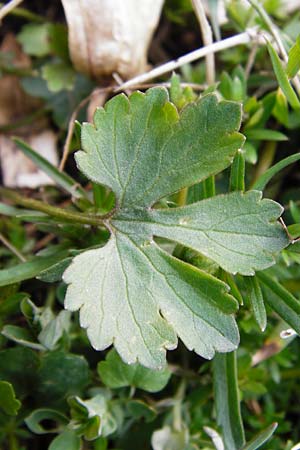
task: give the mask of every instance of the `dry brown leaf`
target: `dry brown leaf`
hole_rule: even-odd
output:
[[[35,188],[47,184],[52,184],[52,180],[47,175],[42,172],[21,152],[10,138],[8,134],[2,133],[0,136],[0,159],[2,176],[4,185],[11,187],[24,187]],[[40,107],[40,101],[26,94],[22,88],[18,76],[12,74],[8,74],[1,77],[0,82],[0,125],[12,125],[18,120],[25,118],[31,113]],[[30,124],[12,131],[22,138],[39,153],[55,165],[59,164],[56,147],[57,141],[56,135],[52,130],[48,129],[49,125],[46,119],[42,118]],[[30,68],[31,64],[30,58],[23,52],[14,35],[10,33],[5,36],[0,47],[0,51],[12,54],[12,62],[16,68]]]
[[[12,123],[21,118],[35,109],[40,102],[26,94],[21,87],[18,76],[11,74],[1,76],[0,81],[0,125],[4,125]],[[8,33],[3,40],[0,49],[1,52],[11,54],[12,56],[12,62],[16,68],[22,69],[26,69],[30,67],[31,63],[30,59],[27,55],[23,53],[21,47],[12,33]]]
[[[147,50],[154,30],[158,23],[162,6],[164,0],[84,0],[62,0],[68,24],[70,53],[73,63],[77,70],[97,79],[104,75],[110,75],[114,72],[118,72],[122,77],[126,79],[144,71],[147,63]]]

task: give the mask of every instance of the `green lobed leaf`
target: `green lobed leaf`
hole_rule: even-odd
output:
[[[223,354],[217,354],[213,361],[214,377],[214,385],[215,397],[217,420],[218,424],[222,429],[222,435],[226,450],[239,450],[245,442],[244,432],[240,409],[240,404],[238,390],[237,370],[236,361],[236,352]]]
[[[215,348],[224,351],[235,348],[239,342],[238,331],[234,320],[228,313],[234,312],[237,306],[236,301],[227,292],[228,288],[224,283],[207,274],[172,257],[161,249],[153,242],[135,239],[122,233],[112,236],[108,244],[102,249],[88,251],[76,258],[64,275],[65,281],[70,284],[66,297],[65,306],[71,310],[80,309],[80,324],[86,328],[92,345],[97,349],[104,349],[113,343],[118,352],[127,363],[137,362],[151,368],[162,368],[165,364],[165,350],[176,348],[177,342],[175,330],[180,336],[186,346],[207,358],[213,358]]]
[[[136,91],[128,98],[122,94],[115,97],[106,104],[105,108],[97,108],[94,118],[95,126],[88,124],[82,125],[82,142],[83,150],[76,153],[75,157],[79,168],[91,180],[108,186],[116,193],[118,206],[125,208],[143,206],[148,207],[161,198],[182,188],[195,183],[217,173],[230,165],[237,150],[244,143],[244,137],[237,132],[241,121],[241,105],[233,102],[218,102],[216,95],[207,95],[186,106],[179,117],[178,113],[174,105],[168,101],[168,92],[163,88],[148,89],[146,95]]]
[[[16,415],[21,406],[21,402],[17,399],[16,398],[14,390],[12,385],[6,381],[0,381],[0,409],[4,411],[6,414],[11,415]]]
[[[17,39],[21,44],[25,53],[34,56],[38,57],[42,57],[47,55],[51,52],[51,47],[49,39],[49,23],[40,24],[36,24],[30,23],[23,26],[21,32],[18,34]]]
[[[225,195],[219,195],[187,206],[167,209],[149,209],[139,208],[122,210],[111,220],[116,235],[125,233],[130,238],[135,236],[142,235],[152,244],[151,240],[153,235],[166,238],[180,243],[201,253],[215,261],[224,269],[232,273],[240,273],[246,275],[253,275],[255,270],[261,270],[275,263],[272,255],[288,245],[288,239],[276,219],[280,216],[283,210],[278,204],[271,200],[262,198],[261,192],[255,191],[249,191],[245,193],[235,192]]]
[[[160,371],[155,371],[144,367],[138,364],[129,365],[124,363],[117,353],[113,349],[106,355],[106,360],[99,363],[97,368],[101,379],[105,385],[111,388],[118,388],[128,386],[139,388],[149,392],[157,392],[161,390],[165,387],[169,380],[171,373],[167,368]]]
[[[181,208],[155,209],[149,208],[161,198],[177,190],[208,178],[229,165],[245,139],[237,132],[241,118],[240,104],[230,102],[218,102],[216,95],[207,95],[185,107],[179,117],[176,107],[169,102],[167,92],[164,88],[152,88],[145,94],[138,92],[132,94],[129,99],[123,95],[116,96],[95,113],[95,126],[86,123],[82,127],[82,150],[75,155],[79,168],[93,181],[110,187],[116,195],[116,210],[107,224],[112,236],[105,247],[85,252],[75,258],[64,274],[64,281],[69,284],[65,301],[66,308],[73,311],[80,309],[80,323],[86,329],[92,345],[100,351],[113,343],[120,356],[128,363],[138,362],[146,367],[158,369],[164,366],[166,350],[176,348],[178,335],[188,348],[209,359],[214,356],[215,351],[224,352],[235,350],[239,341],[238,329],[232,315],[237,309],[237,302],[228,292],[228,286],[216,278],[173,257],[155,243],[154,236],[169,239],[192,249],[213,260],[228,272],[248,275],[274,264],[273,254],[285,247],[288,241],[280,225],[274,223],[283,210],[272,200],[261,200],[261,193],[253,191],[245,194],[238,192],[211,198]]]
[[[42,77],[46,80],[49,91],[54,92],[58,92],[64,90],[71,90],[74,88],[76,72],[74,70],[71,65],[64,62],[54,62],[43,65],[42,70]]]

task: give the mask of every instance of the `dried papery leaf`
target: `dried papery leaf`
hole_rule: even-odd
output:
[[[163,0],[126,0],[87,0],[83,2],[79,0],[62,0],[68,24],[69,34],[69,47],[72,60],[77,70],[95,78],[99,78],[103,75],[110,75],[114,72],[118,72],[123,78],[129,78],[145,70],[147,61],[147,50],[154,30],[159,20]]]
[[[24,187],[35,188],[44,185],[53,184],[53,181],[22,153],[14,142],[8,136],[0,136],[0,157],[3,180],[4,185],[10,187]],[[54,165],[58,166],[57,145],[57,136],[52,130],[45,130],[27,137],[28,144],[34,148],[37,152],[43,156]]]

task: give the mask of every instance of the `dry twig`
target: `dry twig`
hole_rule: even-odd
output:
[[[203,42],[205,46],[213,45],[213,35],[211,27],[206,16],[202,1],[203,0],[191,0],[197,17],[199,22],[202,35]],[[215,62],[214,53],[209,53],[206,57],[206,80],[209,85],[213,84],[215,81]]]
[[[117,91],[121,91],[139,84],[146,82],[175,70],[185,64],[193,62],[202,58],[212,53],[214,53],[240,45],[244,45],[250,42],[255,38],[257,38],[257,28],[255,27],[244,32],[223,40],[211,44],[191,52],[175,60],[166,63],[147,72],[137,76],[129,80],[114,90]],[[263,44],[264,40],[259,37],[258,42]]]
[[[79,112],[91,99],[94,95],[102,93],[107,92],[107,93],[113,91],[114,87],[115,86],[109,86],[111,87],[100,88],[95,90],[89,95],[80,102],[73,112],[69,121],[67,136],[65,142],[62,158],[60,162],[59,169],[61,171],[63,171],[68,157],[72,138],[74,131],[76,118]]]
[[[0,240],[6,248],[7,247],[21,262],[25,262],[26,260],[26,259],[19,251],[15,246],[8,241],[2,233],[0,233]]]
[[[3,6],[0,10],[0,21],[7,15],[15,8],[20,4],[21,4],[23,0],[11,0],[10,2]]]

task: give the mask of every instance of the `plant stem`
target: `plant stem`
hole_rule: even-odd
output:
[[[19,448],[19,444],[17,439],[13,433],[12,431],[10,434],[9,432],[9,450],[18,450]]]
[[[178,389],[175,395],[175,403],[173,409],[173,424],[174,430],[179,431],[181,431],[182,427],[182,410],[181,412],[182,407],[182,403],[184,398],[186,387],[186,381],[183,379],[180,384]]]
[[[231,166],[230,177],[230,191],[244,191],[245,189],[245,160],[243,152],[240,148],[234,158],[233,162]]]
[[[38,211],[42,212],[58,220],[62,220],[64,222],[68,222],[80,224],[85,224],[95,226],[105,226],[105,219],[111,216],[112,212],[102,216],[92,214],[88,214],[67,210],[53,206],[41,201],[33,199],[26,198],[13,191],[9,189],[3,188],[0,187],[0,194],[1,196],[10,200],[14,203],[18,205]]]
[[[177,200],[178,206],[184,206],[186,203],[188,192],[188,188],[184,188],[178,193]]]
[[[209,177],[203,181],[203,198],[208,198],[212,197],[216,195],[215,184],[215,177],[213,176],[211,176]]]
[[[280,52],[284,60],[287,61],[287,53],[284,47],[280,36],[276,26],[273,23],[268,14],[262,5],[256,0],[248,0],[249,2],[252,6],[257,12],[273,36],[278,46]]]
[[[64,146],[62,158],[59,165],[59,171],[63,171],[69,154],[71,142],[75,126],[75,121],[78,114],[81,109],[96,95],[102,93],[107,93],[111,92],[115,88],[112,86],[108,86],[110,87],[96,89],[79,103],[73,112],[69,121],[68,130]]]

